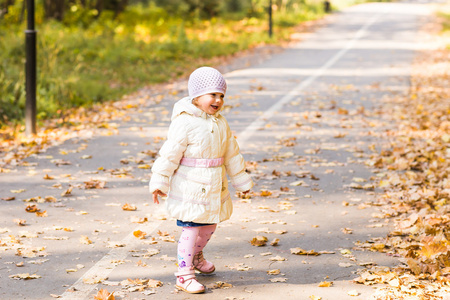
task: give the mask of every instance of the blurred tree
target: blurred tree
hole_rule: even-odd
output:
[[[60,21],[62,21],[64,17],[65,10],[67,6],[65,0],[56,1],[52,0],[44,0],[44,17],[47,19],[54,19]]]
[[[115,18],[116,17],[122,12],[125,10],[128,4],[128,0],[99,0],[95,1],[91,1],[96,3],[95,7],[98,11],[100,15],[103,10],[109,10],[114,11]],[[89,0],[83,0],[86,1],[90,2]]]
[[[165,8],[168,12],[177,14],[178,15],[189,14],[190,16],[204,18],[211,18],[220,14],[221,4],[222,1],[218,0],[155,0],[154,2],[159,6]]]
[[[1,0],[0,3],[0,17],[7,14],[10,6],[14,4],[15,0]]]
[[[114,12],[114,16],[116,17],[125,10],[128,4],[128,0],[57,0],[59,1],[51,0],[43,0],[44,10],[44,17],[47,19],[54,19],[59,21],[63,21],[67,9],[73,6],[78,6],[82,9],[96,9],[98,13],[97,17],[105,10],[109,10]]]

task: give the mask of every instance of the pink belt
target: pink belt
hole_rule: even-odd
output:
[[[199,167],[203,168],[216,167],[223,165],[224,159],[224,158],[207,159],[203,159],[189,158],[183,157],[180,162],[181,165],[191,167]]]

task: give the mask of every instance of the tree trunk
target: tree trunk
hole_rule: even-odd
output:
[[[22,4],[22,6],[20,15],[19,22],[22,23],[23,19],[24,21],[26,8],[27,4],[26,6],[26,1],[24,0]]]
[[[121,13],[124,11],[128,4],[128,0],[117,0],[112,2],[115,2],[115,17],[116,17]]]
[[[9,6],[14,4],[15,0],[4,0],[0,2],[0,17],[4,16],[4,15],[8,14],[8,10]]]
[[[101,14],[104,8],[104,0],[97,0],[96,5],[95,3],[95,8],[98,12],[97,16],[98,18]]]
[[[44,8],[45,18],[48,19],[55,19],[59,21],[62,21],[63,19],[66,6],[65,4],[65,0],[56,0],[58,1],[50,0],[44,0]]]

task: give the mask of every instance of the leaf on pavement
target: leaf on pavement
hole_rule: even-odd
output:
[[[232,284],[220,281],[218,281],[207,285],[208,288],[213,289],[225,289],[232,288],[233,286]]]
[[[29,273],[22,273],[18,274],[10,275],[9,278],[23,280],[37,279],[42,277],[39,275],[34,274],[30,275]]]
[[[151,288],[155,288],[163,286],[163,283],[161,281],[153,279],[149,279],[147,283],[147,286]]]
[[[48,217],[47,211],[39,212],[41,211],[36,211],[36,216],[39,217]]]
[[[103,282],[107,278],[96,275],[94,275],[89,277],[83,278],[83,282],[86,284],[97,284]]]
[[[62,193],[61,196],[64,197],[71,196],[72,194],[73,186],[69,186],[69,188]]]
[[[314,250],[305,250],[301,248],[298,247],[294,248],[290,248],[291,254],[300,255],[306,255],[317,256],[321,254],[322,253],[317,252]]]
[[[136,206],[132,204],[127,203],[122,206],[122,210],[127,211],[136,211],[137,209],[137,207]]]
[[[96,295],[94,296],[94,300],[115,300],[114,293],[115,292],[110,293],[105,289],[100,289]]]
[[[259,247],[265,246],[268,241],[267,237],[263,236],[256,236],[250,241],[251,245]]]
[[[18,225],[21,226],[25,226],[26,224],[26,220],[22,219],[14,219],[13,222],[14,222]]]
[[[81,236],[79,240],[81,242],[79,243],[90,245],[88,244],[92,244],[92,242],[88,237],[83,235],[84,236]]]
[[[90,180],[83,183],[85,184],[84,189],[104,189],[105,185],[106,185],[106,181],[96,180]]]
[[[47,174],[44,174],[46,175],[42,178],[45,180],[54,180],[55,178]]]
[[[136,238],[141,239],[145,239],[146,237],[146,235],[147,233],[140,230],[137,230],[133,232],[133,234]]]
[[[276,238],[272,240],[270,244],[272,246],[278,246],[278,245],[280,241],[280,239]]]
[[[146,217],[140,218],[142,217],[133,216],[131,218],[130,216],[130,221],[133,223],[138,223],[142,224],[143,223],[148,222],[148,218]]]
[[[269,258],[270,261],[286,261],[287,259],[283,257],[277,255],[277,256]]]
[[[273,282],[271,283],[283,282],[287,282],[288,279],[286,278],[272,278],[274,279],[269,279],[269,281]]]
[[[359,294],[360,293],[356,290],[350,290],[352,291],[348,291],[347,294],[351,296],[358,296]]]
[[[341,228],[341,231],[345,234],[352,234],[353,232],[353,230],[349,228]]]
[[[39,210],[37,206],[38,205],[36,205],[32,204],[34,205],[29,205],[25,208],[26,212],[33,213],[38,212]]]
[[[265,197],[271,196],[272,194],[272,192],[268,190],[261,190],[260,192],[260,196]]]
[[[318,287],[331,287],[333,283],[334,282],[323,281],[319,283]]]
[[[267,271],[267,274],[270,275],[279,275],[281,273],[280,269],[275,269]]]

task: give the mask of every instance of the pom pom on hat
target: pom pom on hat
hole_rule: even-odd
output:
[[[189,96],[193,98],[206,94],[211,93],[220,93],[225,94],[227,87],[226,82],[222,74],[217,70],[213,68],[209,67],[201,67],[192,72],[189,78],[188,84]]]

